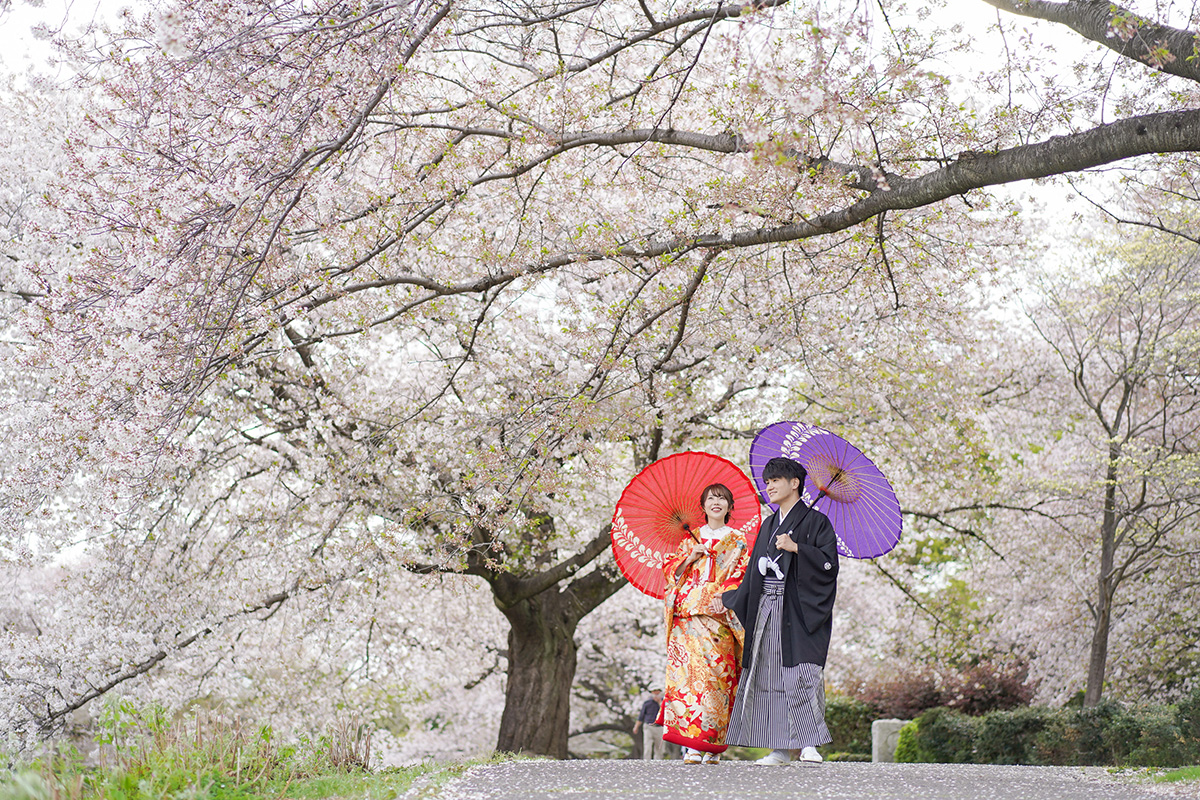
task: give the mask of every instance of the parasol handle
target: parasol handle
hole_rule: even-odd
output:
[[[825,488],[821,488],[817,496],[809,507],[809,509],[815,508],[817,502],[824,497],[829,495]]]
[[[683,522],[682,525],[683,529],[690,534],[695,542],[702,544],[700,537],[695,533],[687,522]],[[713,579],[711,576],[713,566],[710,561],[709,567],[710,581]],[[699,569],[698,562],[692,565],[692,568]]]
[[[836,467],[831,476],[829,482],[831,484],[839,480],[845,472],[845,469],[841,467]],[[828,495],[828,487],[821,487],[817,497],[809,507],[809,508],[813,508],[820,499]]]

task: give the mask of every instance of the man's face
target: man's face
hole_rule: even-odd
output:
[[[793,478],[781,478],[772,478],[766,481],[767,490],[767,494],[771,502],[778,505],[781,499],[785,499],[793,493],[798,491],[799,483],[799,479]]]

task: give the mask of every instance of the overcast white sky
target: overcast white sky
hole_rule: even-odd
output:
[[[41,41],[32,29],[38,25],[44,25],[51,30],[76,30],[105,13],[113,14],[122,7],[132,5],[126,0],[35,0],[36,6],[28,0],[0,0],[0,52],[0,71],[7,73],[24,73],[32,67],[44,72],[54,54],[46,41]]]
[[[0,0],[0,72],[21,73],[33,67],[43,72],[52,58],[52,51],[46,43],[38,40],[31,30],[40,24],[54,31],[63,30],[71,32],[97,21],[114,18],[121,9],[128,7],[150,8],[154,3],[143,0],[31,0]],[[985,50],[992,37],[987,34],[986,27],[996,20],[997,11],[980,0],[950,0],[938,20],[945,24],[955,21],[961,22]],[[1006,14],[1011,23],[1022,24],[1022,20]],[[866,6],[879,16],[874,3],[870,1]],[[1064,41],[1076,39],[1072,34],[1065,34]]]

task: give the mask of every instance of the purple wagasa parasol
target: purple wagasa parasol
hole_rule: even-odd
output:
[[[751,444],[749,462],[754,481],[764,502],[774,508],[767,498],[762,474],[768,459],[779,456],[793,458],[804,466],[808,474],[801,496],[802,501],[817,508],[828,517],[837,535],[839,553],[853,558],[864,559],[880,556],[894,548],[900,538],[902,523],[900,507],[891,485],[876,465],[855,447],[840,437],[822,428],[795,421],[773,423],[759,432]]]

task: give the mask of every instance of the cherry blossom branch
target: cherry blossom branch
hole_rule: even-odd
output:
[[[223,324],[218,325],[214,336],[208,344],[209,356],[200,362],[200,376],[187,382],[192,386],[188,399],[177,408],[180,415],[211,383],[225,362],[216,355],[233,320],[242,308],[246,290],[268,257],[269,252],[291,214],[305,194],[306,186],[303,182],[295,191],[291,199],[273,221],[266,241],[258,248],[254,257],[234,268],[243,250],[242,245],[249,231],[241,233],[230,257],[230,269],[241,274],[240,285],[235,291]],[[381,81],[368,101],[356,113],[337,138],[308,148],[278,172],[263,179],[259,184],[264,190],[264,197],[258,201],[258,216],[262,216],[270,200],[284,185],[302,172],[317,172],[334,156],[343,152],[351,142],[361,135],[373,111],[390,93],[395,77],[388,77]],[[434,13],[405,49],[400,62],[406,64],[449,13],[452,3],[444,2]]]
[[[592,371],[588,378],[581,383],[581,392],[590,386],[594,387],[591,392],[592,399],[599,397],[608,378],[608,373],[604,366],[614,354],[619,358],[625,351],[632,339],[632,336],[625,336],[619,347],[617,343],[626,317],[633,308],[637,300],[652,280],[652,275],[648,274],[641,277],[640,281],[624,298],[617,317],[612,321],[612,330],[604,351],[595,361]]]
[[[945,623],[942,618],[925,604],[920,597],[913,592],[905,583],[889,571],[875,558],[870,561],[876,570],[912,602],[914,606],[933,620],[936,626],[940,626]]]
[[[7,288],[0,282],[0,294],[15,297],[27,303],[46,297],[46,294],[42,292],[35,292],[18,289]]]
[[[1168,226],[1159,215],[1154,221],[1140,220],[1123,216],[1111,210],[1108,206],[1093,199],[1072,177],[1068,175],[1068,183],[1077,195],[1113,221],[1120,224],[1148,228],[1200,245],[1200,237],[1176,226]]]
[[[679,302],[681,307],[679,319],[674,336],[666,349],[649,370],[651,376],[669,362],[680,345],[685,334],[692,300],[703,281],[709,267],[718,255],[718,251],[711,251],[705,257],[693,277]]]
[[[503,610],[551,588],[560,582],[571,577],[611,546],[611,526],[606,523],[592,540],[587,543],[584,548],[572,557],[558,563],[546,570],[531,576],[520,578],[506,574],[499,575],[494,583],[497,605]]]
[[[963,153],[955,163],[913,179],[887,173],[887,189],[881,187],[868,167],[853,167],[822,159],[813,162],[814,167],[842,172],[853,179],[852,186],[872,191],[869,196],[845,208],[796,223],[723,235],[717,234],[680,238],[620,248],[615,255],[647,258],[687,249],[714,247],[728,249],[786,242],[819,236],[846,229],[870,219],[884,211],[922,207],[981,188],[1083,170],[1143,155],[1200,150],[1200,110],[1195,109],[1134,117],[1073,134],[1054,137],[1043,142],[1019,146],[992,153]]]
[[[1069,0],[1065,2],[1047,2],[1043,0],[982,0],[994,7],[1015,14],[1065,25],[1086,38],[1107,47],[1122,56],[1148,65],[1163,72],[1195,81],[1200,81],[1200,39],[1195,32],[1160,24],[1114,3],[1091,0]]]
[[[1003,556],[982,534],[975,530],[956,525],[946,519],[947,515],[966,512],[991,511],[1011,511],[1039,516],[1049,520],[1056,520],[1055,516],[1040,508],[1041,501],[1028,506],[1021,506],[1003,503],[986,503],[961,505],[933,511],[920,511],[907,508],[902,510],[904,514],[933,522],[963,536],[975,539],[1000,559],[1004,560]]]
[[[577,601],[575,619],[580,619],[610,597],[627,584],[626,579],[617,572],[611,563],[593,570],[572,582],[566,589]],[[604,550],[609,546],[610,540],[604,543]]]
[[[729,5],[719,4],[710,8],[698,9],[678,16],[651,27],[640,33],[622,40],[606,50],[591,57],[567,66],[567,72],[582,72],[608,59],[626,49],[674,28],[696,22],[704,23],[706,27],[718,21],[737,18],[747,11],[754,12],[785,5],[789,0],[764,0],[763,2]]]
[[[49,728],[70,714],[122,684],[146,674],[172,653],[186,648],[228,622],[251,615],[259,611],[269,610],[272,614],[280,605],[299,594],[319,591],[330,585],[351,577],[353,573],[346,573],[335,576],[311,586],[301,586],[298,581],[290,588],[271,595],[245,607],[237,613],[229,614],[176,642],[169,648],[162,648],[147,658],[67,703],[60,709],[48,712],[39,722],[45,728]],[[363,571],[361,567],[354,573]]]
[[[493,654],[494,659],[492,664],[484,669],[479,675],[463,684],[464,689],[470,691],[483,682],[492,675],[503,669],[501,659],[509,657],[507,649],[500,649],[488,644],[483,645],[487,651]]]
[[[441,389],[432,395],[424,402],[409,414],[388,427],[385,431],[393,430],[416,419],[429,408],[439,401],[454,388],[455,381],[462,370],[474,355],[477,341],[481,328],[499,293],[486,297],[482,308],[473,323],[468,341],[462,344],[463,352],[456,357],[458,362],[451,374],[446,379]]]
[[[355,329],[325,335],[351,335],[390,320],[436,298],[483,291],[523,275],[544,273],[572,263],[621,257],[647,259],[698,248],[732,249],[801,240],[848,229],[887,211],[922,207],[981,188],[1091,168],[1142,155],[1200,150],[1200,109],[1140,116],[1035,143],[991,153],[963,153],[956,162],[913,179],[887,173],[883,186],[870,169],[819,158],[806,162],[805,166],[847,176],[849,186],[871,192],[869,196],[847,207],[795,223],[732,233],[682,237],[620,247],[611,252],[581,251],[553,256],[539,263],[457,284],[444,284],[416,274],[401,274],[349,286],[300,304],[307,311],[358,291],[392,286],[409,285],[430,290],[392,312]],[[656,129],[636,130],[563,136],[563,144],[522,167],[505,173],[505,178],[521,174],[561,152],[586,144],[608,146],[649,141],[724,153],[745,152],[750,148],[740,136],[703,134]]]

